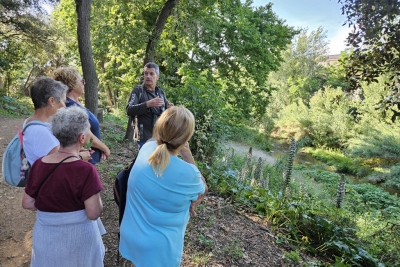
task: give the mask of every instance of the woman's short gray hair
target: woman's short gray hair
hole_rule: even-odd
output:
[[[73,106],[68,108],[60,108],[51,118],[52,131],[54,136],[59,140],[61,147],[68,147],[74,145],[78,142],[78,138],[80,134],[85,134],[89,126],[88,114],[83,108]]]
[[[62,83],[51,78],[43,77],[39,77],[33,84],[30,89],[30,94],[35,110],[48,106],[48,98],[53,97],[58,104],[61,100],[62,96],[67,93],[68,87]]]

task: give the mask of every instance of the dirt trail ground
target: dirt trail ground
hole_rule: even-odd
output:
[[[198,216],[190,220],[186,233],[184,255],[181,266],[189,267],[196,266],[272,266],[301,266],[296,263],[291,263],[283,259],[285,248],[274,243],[277,238],[269,229],[268,224],[256,216],[247,214],[245,208],[235,207],[233,203],[216,195],[211,192],[205,200],[203,204],[198,207]],[[30,266],[32,231],[35,220],[35,213],[21,208],[21,200],[23,193],[23,188],[12,187],[5,184],[1,174],[0,191],[0,267]],[[105,258],[105,267],[116,266],[117,252],[118,212],[117,207],[113,200],[112,185],[113,178],[121,166],[130,162],[134,154],[132,146],[127,146],[111,148],[112,156],[106,161],[96,166],[102,179],[105,189],[102,193],[104,208],[101,218],[108,233],[103,238],[107,250]],[[24,119],[17,119],[0,117],[0,161],[8,143],[16,133],[15,126],[21,126]],[[237,144],[230,144],[243,154],[247,153],[248,149]],[[105,131],[113,129],[113,125],[101,125]],[[266,162],[274,160],[267,155]],[[253,151],[253,155],[257,156],[257,152]]]

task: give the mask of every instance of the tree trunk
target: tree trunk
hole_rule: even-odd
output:
[[[173,9],[177,4],[180,0],[168,0],[164,5],[158,16],[156,21],[155,26],[149,39],[146,47],[146,51],[143,66],[149,62],[154,62],[156,51],[156,47],[162,33],[164,29],[166,22],[168,18],[171,14]],[[125,139],[132,140],[133,134],[133,128],[131,124],[131,118],[129,118],[125,136]]]
[[[147,44],[146,49],[146,51],[144,61],[144,65],[149,62],[154,62],[155,55],[156,51],[156,47],[165,26],[166,22],[168,18],[171,14],[173,9],[177,4],[180,0],[168,0],[164,5],[157,18],[155,26]]]
[[[93,59],[91,42],[90,37],[90,22],[91,6],[92,0],[75,0],[77,17],[77,31],[79,52],[80,56],[83,74],[86,83],[85,86],[85,105],[93,114],[97,115],[98,103],[98,85],[99,81],[96,72],[95,65]]]

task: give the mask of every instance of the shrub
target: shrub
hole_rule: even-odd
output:
[[[385,185],[396,190],[400,191],[400,165],[397,165],[390,168],[390,174],[386,176],[385,181],[386,179]]]
[[[300,100],[285,107],[279,114],[279,118],[276,122],[276,126],[281,129],[285,129],[290,125],[300,126],[292,136],[297,135],[303,136],[308,135],[312,145],[320,147],[327,147],[336,148],[343,147],[351,136],[352,130],[355,123],[353,116],[349,112],[350,100],[340,88],[334,89],[328,87],[323,90],[319,90],[310,100],[309,108]]]
[[[355,200],[355,199],[359,198],[365,206],[365,208],[358,207],[361,209],[360,212],[364,212],[367,209],[385,210],[391,207],[395,208],[400,215],[400,200],[394,196],[390,194],[381,188],[368,183],[364,184],[358,184],[348,185],[349,193],[350,197]]]
[[[0,97],[0,114],[11,116],[14,116],[29,115],[33,113],[33,105],[30,98],[28,97],[24,97],[19,99],[10,97],[8,96],[4,96]]]
[[[232,110],[227,111],[226,106],[225,96],[222,92],[222,84],[206,71],[199,73],[194,73],[187,68],[183,67],[179,73],[182,77],[183,82],[183,86],[169,89],[168,97],[176,104],[183,105],[187,108],[194,114],[196,121],[196,130],[190,142],[190,146],[196,158],[211,164],[215,153],[226,130],[229,113],[232,117]]]

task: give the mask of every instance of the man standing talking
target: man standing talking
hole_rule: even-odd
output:
[[[158,65],[152,62],[150,62],[144,65],[144,80],[143,84],[134,87],[130,95],[129,101],[126,108],[127,115],[131,117],[135,128],[134,131],[134,140],[137,140],[140,149],[146,141],[152,137],[153,127],[158,118],[165,109],[174,105],[169,103],[162,89],[156,85],[159,78],[159,69]]]

